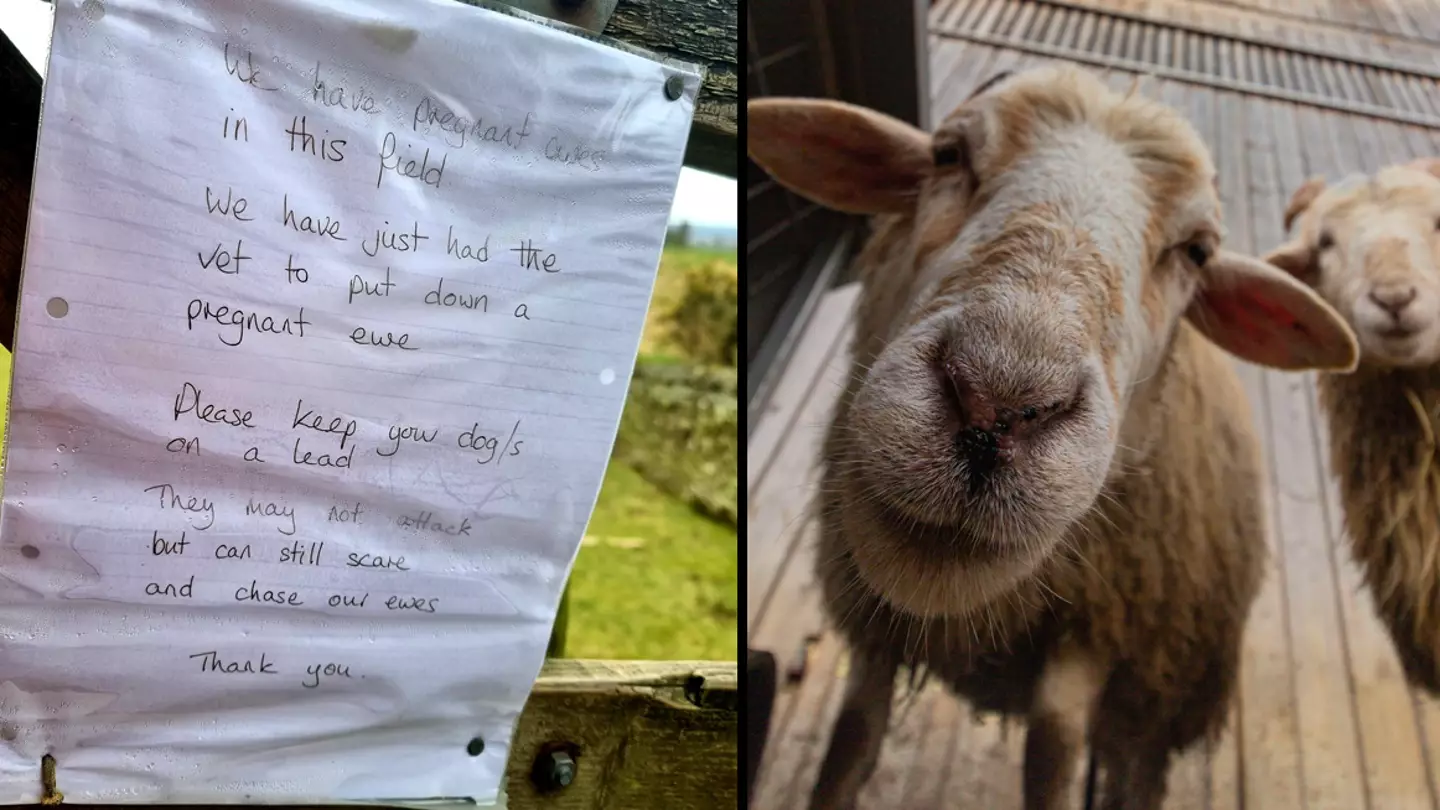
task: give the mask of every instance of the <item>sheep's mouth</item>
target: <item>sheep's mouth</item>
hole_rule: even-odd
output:
[[[915,550],[933,554],[939,559],[979,562],[997,560],[1007,556],[1006,544],[998,543],[975,532],[975,527],[967,520],[939,522],[915,517],[883,501],[875,501],[872,506],[875,519]]]
[[[1029,542],[988,535],[969,522],[944,524],[921,522],[881,501],[850,498],[843,508],[842,521],[848,540],[848,554],[860,581],[886,602],[904,612],[923,617],[946,615],[965,616],[1010,589],[1018,578],[1028,573],[1048,555],[1053,545],[1038,536]]]
[[[1388,341],[1403,342],[1410,340],[1417,336],[1423,330],[1406,326],[1397,326],[1399,325],[1377,330],[1377,334]]]

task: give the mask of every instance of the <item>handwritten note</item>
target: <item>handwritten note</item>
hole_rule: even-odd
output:
[[[515,723],[541,663],[560,594],[596,498],[625,397],[699,84],[699,74],[509,15],[444,0],[57,0],[21,306],[0,547],[0,790],[5,801],[36,801],[40,757],[53,753],[67,802],[495,798]]]

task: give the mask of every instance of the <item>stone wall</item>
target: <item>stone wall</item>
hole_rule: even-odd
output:
[[[711,518],[736,525],[738,520],[738,451],[739,441],[737,368],[732,367],[695,365],[672,359],[642,356],[638,360],[614,450],[613,460],[628,464],[648,480]]]

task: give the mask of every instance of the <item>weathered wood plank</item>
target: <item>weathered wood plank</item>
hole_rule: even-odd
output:
[[[747,539],[747,623],[753,630],[770,598],[771,589],[789,557],[795,555],[794,544],[801,535],[806,518],[811,515],[815,491],[819,484],[817,463],[834,406],[850,373],[850,337],[849,318],[859,291],[856,284],[830,292],[808,328],[835,336],[832,343],[815,346],[822,354],[808,356],[811,366],[792,366],[788,373],[808,376],[812,381],[792,413],[784,414],[786,426],[770,464],[761,470],[750,489],[746,513]]]
[[[700,662],[616,662],[548,660],[521,715],[509,759],[507,779],[508,810],[643,810],[647,808],[734,808],[739,802],[739,725],[736,663]],[[576,763],[574,782],[562,790],[545,795],[531,780],[536,760],[554,750],[568,750]]]
[[[1267,542],[1270,552],[1264,584],[1250,614],[1242,649],[1238,743],[1243,752],[1242,797],[1246,807],[1304,807],[1295,695],[1290,675],[1295,667],[1286,611],[1285,549],[1268,525]],[[1254,251],[1245,149],[1246,109],[1243,97],[1230,93],[1200,92],[1193,99],[1199,103],[1192,116],[1213,152],[1220,171],[1220,188],[1231,249]],[[1266,425],[1268,408],[1260,369],[1248,364],[1238,364],[1257,426]],[[1273,489],[1267,485],[1267,509],[1273,514],[1276,507]]]
[[[738,176],[737,123],[739,94],[738,45],[738,0],[620,0],[604,32],[605,36],[673,58],[700,64],[706,71],[685,156],[685,165],[734,178]]]
[[[1269,419],[1263,423],[1270,469],[1271,517],[1278,545],[1282,548],[1287,623],[1292,644],[1297,734],[1307,807],[1363,808],[1368,806],[1344,643],[1345,637],[1323,511],[1317,508],[1321,483],[1306,400],[1304,375],[1263,372]],[[1285,137],[1293,109],[1252,99],[1247,100],[1249,177],[1252,253],[1270,248],[1283,238],[1282,214],[1290,190],[1279,187],[1281,175],[1292,181],[1300,172],[1294,139]]]
[[[639,810],[681,808],[704,810],[737,807],[739,799],[739,725],[736,662],[632,662],[552,659],[547,661],[520,718],[509,757],[506,776],[507,810]],[[564,751],[574,761],[573,780],[561,789],[542,793],[533,777],[536,763],[553,751]],[[271,810],[355,810],[353,805],[270,805]],[[67,809],[124,810],[134,805],[89,805],[65,803]],[[56,786],[63,795],[65,784],[62,764]],[[175,810],[208,806],[168,805]]]
[[[754,793],[753,810],[794,810],[807,807],[823,757],[828,747],[843,696],[848,661],[842,641],[833,633],[826,633],[818,642],[806,675],[793,696],[793,704],[785,717],[775,721],[773,737],[766,747],[774,753],[766,757]]]

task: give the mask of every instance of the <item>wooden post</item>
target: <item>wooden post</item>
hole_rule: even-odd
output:
[[[737,665],[700,662],[615,662],[556,660],[547,662],[520,719],[506,772],[508,810],[683,810],[731,809],[740,806]],[[575,780],[565,788],[547,792],[537,785],[536,770],[544,773],[559,752],[571,758]]]
[[[607,36],[670,57],[700,64],[706,71],[685,156],[685,165],[734,178],[738,176],[737,121],[738,101],[738,0],[620,0],[604,32]]]

